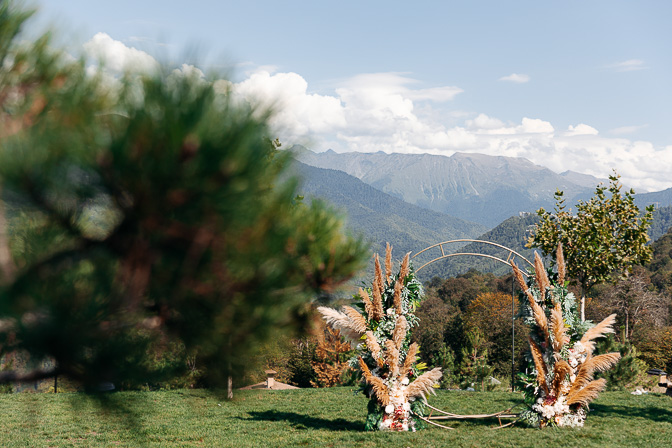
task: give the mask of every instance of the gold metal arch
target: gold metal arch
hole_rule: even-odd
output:
[[[481,240],[469,239],[456,239],[435,244],[424,249],[418,252],[410,258],[413,259],[425,252],[438,247],[440,251],[441,255],[425,263],[414,271],[418,272],[429,264],[444,259],[457,256],[478,256],[495,260],[503,263],[509,265],[512,260],[518,257],[532,267],[534,267],[533,263],[517,252],[507,247],[493,242]],[[480,243],[495,246],[508,252],[508,255],[505,260],[496,256],[480,253],[468,253],[464,252],[456,253],[446,253],[443,246],[452,243],[458,243],[463,242]],[[520,271],[527,277],[527,273],[523,270]]]

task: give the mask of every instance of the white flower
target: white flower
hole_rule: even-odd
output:
[[[408,385],[409,383],[409,379],[406,377],[404,377],[401,382],[404,385]]]
[[[394,411],[394,405],[390,404],[388,404],[385,408],[385,413],[390,414],[392,414]]]
[[[410,403],[409,402],[405,402],[403,405],[403,409],[406,411],[410,411],[411,407]]]

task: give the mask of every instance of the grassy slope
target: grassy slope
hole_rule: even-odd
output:
[[[361,395],[355,396],[347,388],[313,389],[294,391],[237,391],[234,402],[226,402],[216,395],[205,391],[127,392],[107,396],[126,408],[105,412],[94,402],[79,394],[17,394],[0,396],[0,408],[3,412],[0,446],[7,447],[47,446],[54,447],[133,447],[140,446],[163,447],[201,446],[214,447],[269,447],[292,446],[325,447],[436,447],[453,446],[484,447],[508,446],[519,447],[551,446],[574,447],[669,447],[672,439],[672,398],[662,395],[633,396],[627,393],[604,393],[594,404],[586,426],[580,430],[562,429],[538,430],[520,427],[492,430],[497,421],[450,422],[455,431],[433,428],[415,433],[367,433],[363,431],[366,401]],[[472,393],[439,391],[438,396],[430,399],[431,404],[456,413],[478,413],[504,410],[519,399],[519,395],[507,393]],[[137,416],[137,426],[130,425],[125,417],[130,412]]]

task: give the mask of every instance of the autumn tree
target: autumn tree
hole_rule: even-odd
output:
[[[668,315],[668,303],[662,295],[652,290],[650,281],[644,271],[636,271],[631,275],[620,279],[600,297],[600,308],[605,309],[605,314],[618,313],[619,321],[623,326],[625,338],[630,339],[635,331],[639,326],[644,325],[648,328],[654,327],[661,328],[667,323]]]
[[[187,362],[165,363],[148,361],[170,350],[170,358],[185,361],[196,356],[205,384],[220,385],[230,376],[244,374],[250,348],[278,332],[302,327],[310,299],[350,278],[364,262],[364,243],[343,233],[341,219],[317,200],[308,205],[294,203],[296,182],[285,173],[291,159],[272,144],[267,124],[270,114],[233,100],[231,92],[215,90],[213,83],[200,77],[167,69],[144,75],[128,75],[111,83],[99,75],[90,75],[83,63],[54,50],[47,34],[31,44],[20,33],[27,17],[8,2],[0,2],[0,179],[5,203],[12,208],[7,245],[16,271],[6,272],[0,291],[0,354],[19,352],[29,354],[33,370],[0,372],[0,383],[65,375],[90,387],[105,381],[119,384],[155,381],[181,374]]]
[[[575,214],[566,208],[562,190],[555,193],[556,206],[552,213],[542,208],[537,211],[540,219],[528,241],[528,247],[540,248],[544,254],[555,257],[557,246],[562,243],[569,277],[578,283],[582,291],[581,308],[581,319],[585,320],[585,295],[592,286],[626,275],[635,265],[647,263],[651,258],[651,247],[647,244],[649,240],[647,232],[652,220],[653,206],[647,207],[644,214],[640,214],[640,210],[634,203],[634,193],[632,189],[623,193],[618,174],[609,176],[610,182],[608,187],[601,184],[596,188],[595,194],[589,201],[578,201]]]

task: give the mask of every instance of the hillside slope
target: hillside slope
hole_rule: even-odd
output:
[[[473,238],[487,230],[484,226],[406,203],[399,199],[384,193],[341,171],[319,168],[296,162],[294,168],[296,172],[303,180],[298,190],[309,199],[316,198],[324,199],[346,213],[348,226],[356,232],[361,232],[372,244],[372,249],[379,252],[383,250],[387,241],[393,244],[395,257],[400,257],[407,252],[417,252],[428,246],[442,241],[459,238]]]

